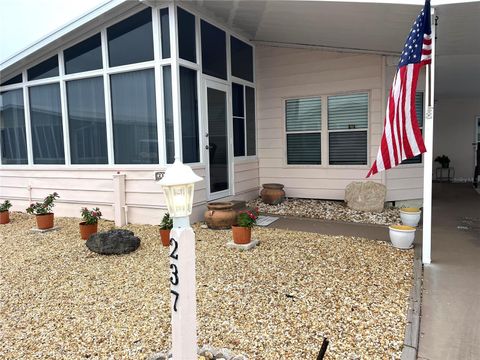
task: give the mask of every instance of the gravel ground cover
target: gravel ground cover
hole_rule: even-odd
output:
[[[334,201],[310,199],[286,198],[284,202],[278,205],[269,205],[262,202],[261,198],[256,199],[248,202],[246,205],[253,208],[258,207],[260,212],[277,215],[302,217],[338,221],[360,223],[377,224],[388,225],[396,223],[400,223],[400,216],[398,208],[386,208],[383,212],[379,213],[367,212],[355,210],[348,208],[344,202],[340,201]]]
[[[230,238],[230,231],[213,231],[195,226],[197,259],[198,344],[208,344],[217,348],[228,348],[251,359],[315,359],[325,335],[330,341],[326,359],[388,359],[400,357],[406,321],[407,301],[412,284],[413,250],[398,251],[385,243],[358,238],[329,236],[262,228],[254,228],[254,237],[262,243],[252,251],[242,252],[226,248],[225,244]],[[142,241],[140,248],[133,253],[121,256],[102,256],[89,251],[79,236],[78,219],[56,218],[56,224],[62,229],[44,234],[34,234],[28,230],[35,226],[33,217],[14,212],[11,224],[0,226],[0,359],[145,359],[155,352],[170,348],[170,310],[168,250],[161,246],[157,226],[127,225]],[[113,228],[112,222],[100,221],[100,231]]]

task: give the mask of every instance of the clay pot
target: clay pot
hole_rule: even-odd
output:
[[[0,224],[6,224],[10,222],[9,215],[9,211],[7,210],[5,211],[0,212]]]
[[[394,225],[389,226],[389,233],[391,242],[394,247],[401,249],[408,249],[412,247],[414,241],[416,228],[411,226],[394,224]]]
[[[169,246],[170,244],[170,229],[159,229],[162,243],[163,246]]]
[[[97,233],[98,227],[98,223],[90,224],[86,224],[85,222],[81,222],[80,224],[79,222],[81,238],[84,240],[88,240],[88,239],[92,234]]]
[[[400,215],[402,222],[403,225],[411,226],[413,227],[417,227],[420,221],[421,217],[421,210],[418,208],[401,208],[400,211]]]
[[[54,214],[52,213],[47,213],[49,214],[36,215],[37,228],[43,230],[52,228],[54,225]]]
[[[232,226],[232,228],[233,240],[235,244],[246,244],[250,243],[251,239],[251,233],[252,229],[249,227]]]
[[[214,229],[230,229],[236,222],[237,213],[232,209],[233,203],[231,202],[214,202],[206,204],[208,209],[204,214],[205,220],[209,228]]]
[[[262,184],[263,188],[260,194],[263,202],[270,205],[277,205],[283,202],[283,201],[285,197],[285,191],[283,190],[284,186],[283,184],[271,183],[267,183],[269,184]]]

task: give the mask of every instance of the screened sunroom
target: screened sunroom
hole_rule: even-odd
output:
[[[157,223],[165,206],[161,188],[154,180],[176,156],[191,167],[206,180],[197,187],[194,204],[200,214],[206,201],[226,197],[249,198],[258,195],[258,165],[256,153],[254,46],[243,36],[197,14],[194,10],[168,3],[151,6],[137,2],[120,2],[98,14],[54,39],[49,39],[21,61],[2,69],[1,98],[1,141],[2,197],[13,199],[19,209],[49,192],[57,191],[61,197],[58,209],[65,215],[77,216],[79,205],[107,206],[106,216],[120,221]]]

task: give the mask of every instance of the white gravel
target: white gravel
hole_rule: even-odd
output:
[[[350,359],[358,356],[364,359],[391,359],[400,357],[406,321],[407,302],[412,283],[413,251],[396,250],[386,243],[351,237],[337,237],[254,227],[253,237],[262,241],[253,251],[243,252],[227,249],[225,245],[231,236],[230,230],[216,231],[196,227],[198,326],[198,342],[219,348],[226,347],[238,354],[245,354],[251,359],[315,359],[325,335],[330,341],[326,359]],[[140,248],[131,254],[120,256],[102,256],[89,251],[79,236],[78,219],[56,218],[56,224],[62,229],[44,234],[34,234],[28,230],[34,226],[34,218],[14,212],[11,224],[0,226],[0,359],[146,359],[153,353],[170,348],[170,310],[168,250],[161,245],[157,226],[128,225],[142,241]],[[110,222],[100,221],[100,230],[108,230],[114,225]]]
[[[386,208],[382,213],[367,212],[355,210],[348,208],[343,201],[336,201],[290,198],[286,198],[284,202],[278,205],[269,205],[262,202],[261,197],[248,202],[247,206],[253,208],[258,207],[260,212],[275,215],[291,216],[311,218],[335,221],[388,225],[400,222],[399,208]]]

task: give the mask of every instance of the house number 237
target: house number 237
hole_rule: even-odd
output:
[[[173,262],[170,264],[171,274],[170,281],[173,286],[177,286],[179,283],[179,276],[178,269],[177,265]],[[177,252],[178,248],[178,242],[173,238],[170,239],[170,243],[171,247],[173,244],[172,250],[170,254],[170,258],[176,261],[178,261],[178,256]],[[174,311],[177,312],[177,305],[180,294],[176,291],[172,289],[171,290],[171,295],[172,293],[175,297],[173,308]]]

